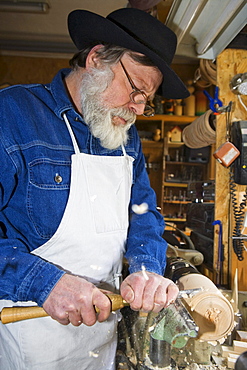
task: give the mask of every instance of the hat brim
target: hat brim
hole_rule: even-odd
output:
[[[185,85],[164,59],[157,52],[146,45],[141,41],[135,38],[135,35],[131,35],[129,31],[126,31],[111,20],[86,10],[73,10],[68,17],[68,27],[70,36],[76,47],[80,50],[93,44],[102,42],[117,45],[145,55],[159,68],[163,76],[163,81],[158,90],[157,93],[165,98],[174,99],[187,98],[190,94]],[[128,10],[145,13],[137,9],[125,9]]]

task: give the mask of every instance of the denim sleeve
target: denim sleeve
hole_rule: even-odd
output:
[[[145,166],[145,160],[140,146],[139,154],[134,164],[134,182],[132,189],[130,207],[130,222],[126,247],[126,257],[128,261],[130,274],[141,270],[144,268],[148,271],[163,275],[166,264],[166,257],[167,243],[162,237],[164,230],[164,221],[163,217],[157,209],[156,196],[155,192],[150,186],[148,175]],[[143,203],[148,203],[148,212],[139,215],[132,212],[132,205],[135,204],[139,205]]]
[[[0,291],[0,299],[5,299],[15,301],[34,301],[41,307],[52,289],[64,273],[55,266],[30,253],[30,249],[22,237],[13,237],[8,233],[11,228],[11,222],[6,211],[10,199],[15,189],[17,181],[17,173],[16,168],[4,149],[0,141],[0,156],[1,160],[0,183],[0,274],[1,278]],[[12,212],[14,215],[14,208]]]

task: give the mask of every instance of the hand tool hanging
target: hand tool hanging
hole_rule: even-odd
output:
[[[216,267],[216,275],[217,273],[216,280],[216,286],[220,286],[222,283],[222,279],[224,255],[224,246],[222,241],[223,239],[223,230],[222,223],[220,220],[216,220],[211,224],[214,225],[219,225],[218,236],[218,255]]]

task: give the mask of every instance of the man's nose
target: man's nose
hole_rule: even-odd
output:
[[[129,104],[129,108],[137,115],[142,115],[144,112],[146,104],[142,103],[144,104],[138,104],[131,102]]]

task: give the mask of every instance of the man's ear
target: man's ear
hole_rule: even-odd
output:
[[[100,62],[97,55],[96,51],[102,47],[103,45],[100,44],[93,47],[88,54],[88,55],[86,59],[86,66],[85,64],[86,69],[92,67],[96,68],[100,63]]]

